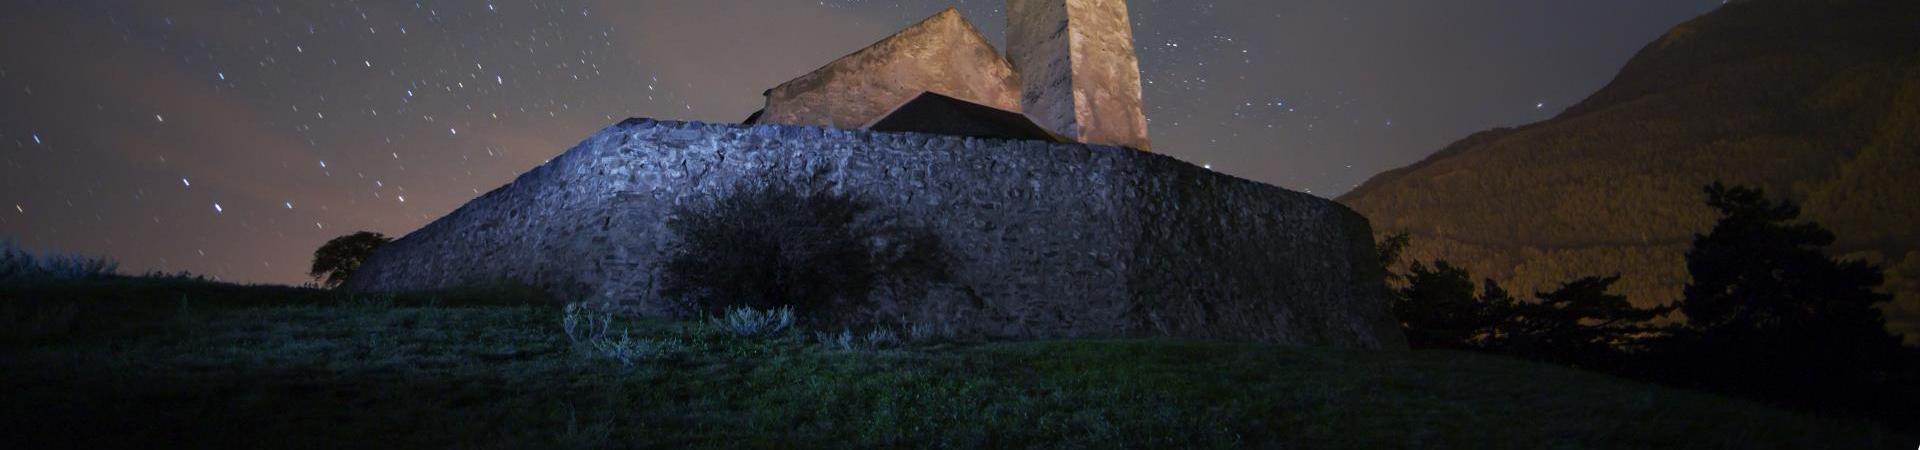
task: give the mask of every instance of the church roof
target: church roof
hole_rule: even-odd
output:
[[[897,132],[912,132],[1019,140],[1040,140],[1062,143],[1071,142],[1045,130],[1023,114],[983,105],[932,92],[927,92],[901,105],[866,128],[876,131]]]

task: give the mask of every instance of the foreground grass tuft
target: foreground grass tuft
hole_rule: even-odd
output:
[[[327,448],[928,447],[943,448],[1383,447],[1564,448],[1726,447],[1749,448],[1911,448],[1915,441],[1869,424],[1797,415],[1747,402],[1633,383],[1595,374],[1490,356],[1448,352],[1387,353],[1160,340],[1126,340],[825,346],[801,333],[750,337],[716,324],[611,319],[592,342],[626,342],[631,363],[586,350],[565,330],[566,308],[558,303],[475,294],[349,298],[323,291],[125,280],[0,291],[7,321],[58,320],[60,307],[78,311],[61,331],[8,339],[0,350],[0,429],[16,430],[0,437],[5,448]],[[885,340],[841,330],[849,342]]]

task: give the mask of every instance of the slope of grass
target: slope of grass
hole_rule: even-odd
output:
[[[1111,340],[933,344],[894,349],[834,350],[796,338],[743,340],[704,324],[636,321],[615,324],[639,336],[681,339],[687,351],[631,370],[573,347],[561,330],[559,305],[486,291],[394,298],[355,298],[312,290],[243,287],[158,279],[0,289],[0,317],[10,329],[0,353],[0,448],[440,448],[925,447],[996,448],[1332,447],[1615,448],[1679,447],[1770,448],[1911,448],[1917,441],[1867,424],[1803,416],[1741,401],[1638,384],[1589,373],[1490,356],[1450,352],[1373,352],[1162,340]]]

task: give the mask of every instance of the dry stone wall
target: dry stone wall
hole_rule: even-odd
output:
[[[511,280],[646,316],[671,316],[682,310],[657,293],[660,263],[676,242],[664,223],[677,206],[714,201],[744,183],[828,186],[859,195],[936,232],[952,255],[953,282],[922,290],[878,290],[870,316],[887,321],[949,324],[968,334],[993,337],[1075,337],[1155,335],[1372,348],[1405,348],[1405,342],[1389,313],[1367,221],[1352,211],[1325,199],[1219,174],[1166,157],[1114,147],[790,126],[683,123],[634,119],[609,128],[571,150],[379,251],[348,284],[349,289],[375,292],[418,291]]]

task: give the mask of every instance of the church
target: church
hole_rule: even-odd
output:
[[[827,127],[1107,145],[1150,151],[1140,74],[1125,0],[1009,0],[1008,5],[1007,53],[1003,55],[955,9],[948,9],[883,40],[766,91],[766,105],[745,123]]]
[[[764,109],[742,124],[629,119],[601,130],[572,149],[376,252],[344,286],[358,292],[417,292],[506,281],[640,318],[698,318],[699,308],[662,289],[683,239],[670,223],[757,185],[830,190],[864,201],[902,226],[919,227],[946,252],[945,279],[928,283],[891,282],[818,317],[838,324],[937,324],[963,336],[997,339],[1158,336],[1384,349],[1407,348],[1387,305],[1389,296],[1368,221],[1333,201],[1223,174],[1152,151],[1142,104],[1142,86],[1126,4],[1121,0],[1009,0],[1007,50],[1004,55],[956,11],[948,10],[821,68],[767,90]]]

